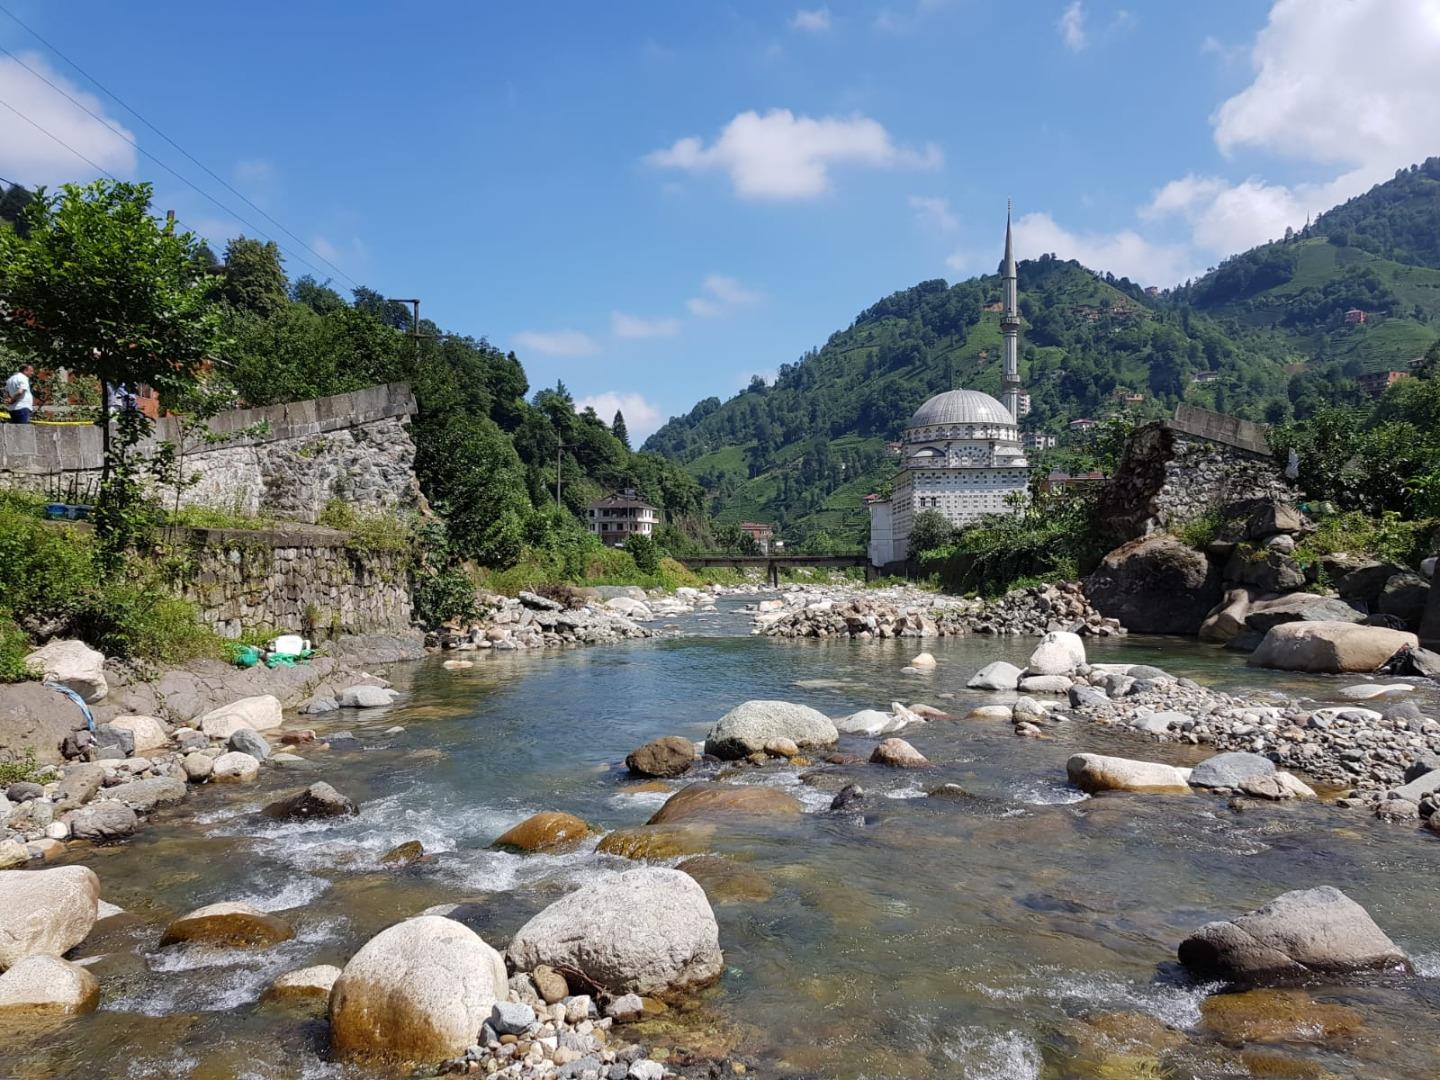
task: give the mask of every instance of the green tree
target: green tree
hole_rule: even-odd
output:
[[[242,236],[230,241],[225,250],[222,298],[234,308],[268,318],[285,308],[289,297],[287,281],[282,266],[279,248],[273,241],[265,242]]]
[[[427,494],[435,508],[447,519],[451,546],[459,557],[472,559],[489,566],[505,567],[513,564],[521,552],[524,523],[529,513],[520,462],[511,443],[489,418],[450,413],[416,422],[416,471],[428,479]]]
[[[27,235],[0,229],[0,339],[45,367],[97,378],[105,392],[112,386],[146,384],[166,395],[178,393],[193,383],[199,366],[213,355],[221,331],[212,300],[214,278],[196,268],[197,239],[190,233],[177,234],[150,215],[151,185],[101,180],[86,186],[67,185],[56,195],[40,195],[26,208]],[[138,485],[125,454],[143,436],[146,423],[139,413],[124,414],[117,441],[102,407],[104,462],[97,519],[102,548],[113,555],[128,542],[126,518],[138,497]]]
[[[626,450],[630,450],[631,446],[628,434],[628,430],[623,416],[623,412],[617,409],[611,427],[611,432]]]
[[[909,549],[912,556],[918,557],[922,552],[933,551],[949,546],[954,540],[957,530],[937,509],[927,509],[916,515],[912,524],[909,543]]]
[[[651,536],[633,532],[625,541],[624,550],[629,553],[642,573],[653,574],[659,570],[659,554],[657,544]]]

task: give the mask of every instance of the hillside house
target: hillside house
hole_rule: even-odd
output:
[[[762,554],[769,554],[771,548],[774,541],[773,527],[766,523],[748,522],[741,522],[738,526],[741,532],[748,535],[755,541],[758,551]]]
[[[1368,317],[1367,312],[1361,309],[1353,308],[1346,311],[1344,317],[1346,325],[1354,326],[1366,324]]]
[[[1373,372],[1360,375],[1357,379],[1358,386],[1372,398],[1378,399],[1394,384],[1410,377],[1408,372],[1389,370]]]
[[[602,543],[611,546],[622,546],[631,535],[652,536],[660,521],[660,511],[639,497],[633,489],[628,489],[623,492],[607,496],[592,503],[589,508],[589,519],[590,531],[601,539]]]

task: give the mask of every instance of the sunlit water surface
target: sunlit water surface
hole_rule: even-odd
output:
[[[853,1078],[1239,1077],[1261,1075],[1399,1078],[1440,1076],[1434,1009],[1440,1004],[1440,848],[1433,837],[1323,805],[1259,807],[1237,814],[1212,797],[1082,797],[1064,784],[1066,756],[1087,749],[1191,763],[1204,753],[1084,724],[1057,726],[1050,741],[1015,738],[1007,724],[939,721],[904,734],[934,765],[920,772],[847,765],[803,784],[795,766],[740,771],[729,780],[782,785],[812,812],[777,826],[725,825],[712,846],[760,875],[771,897],[716,903],[727,968],[720,986],[640,1034],[648,1042],[750,1061],[751,1075]],[[344,961],[376,931],[434,904],[468,900],[462,919],[499,948],[530,915],[577,885],[632,865],[585,849],[562,857],[518,856],[488,850],[496,835],[536,810],[568,810],[605,829],[642,823],[668,795],[627,781],[621,763],[628,750],[662,733],[700,738],[719,715],[746,698],[785,698],[834,714],[919,700],[962,714],[987,696],[963,689],[975,669],[1000,657],[1024,664],[1030,639],[927,639],[939,666],[924,676],[901,673],[921,642],[795,642],[748,636],[748,622],[727,601],[719,613],[680,619],[687,638],[540,654],[477,654],[474,669],[452,674],[432,660],[389,673],[409,693],[397,708],[324,717],[320,733],[351,729],[366,749],[312,754],[306,765],[265,771],[258,786],[203,788],[128,844],[88,854],[109,899],[131,913],[103,924],[82,948],[104,988],[100,1011],[42,1032],[15,1032],[0,1039],[0,1076],[320,1078],[354,1073],[326,1061],[324,1019],[258,1003],[270,980],[287,969]],[[1318,998],[1358,1008],[1365,1026],[1339,1042],[1225,1047],[1196,1028],[1206,992],[1172,970],[1176,943],[1198,924],[1253,908],[1283,890],[1319,884],[1342,887],[1419,960],[1422,975],[1311,989]],[[1330,700],[1343,681],[1249,672],[1236,657],[1177,640],[1092,642],[1092,660],[1146,662],[1226,688],[1279,689]],[[282,915],[297,927],[295,940],[262,952],[158,948],[159,933],[174,914],[220,900],[243,900]],[[1084,1018],[1114,1012],[1150,1014],[1186,1034],[1158,1072],[1151,1057],[1098,1059]],[[255,815],[265,802],[318,778],[329,781],[363,805],[359,817],[337,823],[277,825]],[[408,872],[380,866],[384,852],[414,838],[439,858]],[[848,776],[870,793],[864,815],[833,816],[825,808]],[[975,797],[957,802],[924,798],[925,791],[953,781]],[[873,741],[843,737],[840,749],[867,756]]]

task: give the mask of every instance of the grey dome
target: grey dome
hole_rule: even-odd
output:
[[[1001,402],[982,392],[962,389],[941,393],[927,400],[913,415],[907,427],[914,428],[963,424],[996,424],[1015,426],[1015,420]]]

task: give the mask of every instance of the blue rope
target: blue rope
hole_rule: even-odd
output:
[[[84,699],[75,691],[67,686],[47,680],[43,685],[68,697],[79,707],[86,720],[88,728],[91,733],[96,733],[96,726],[93,715]]]

